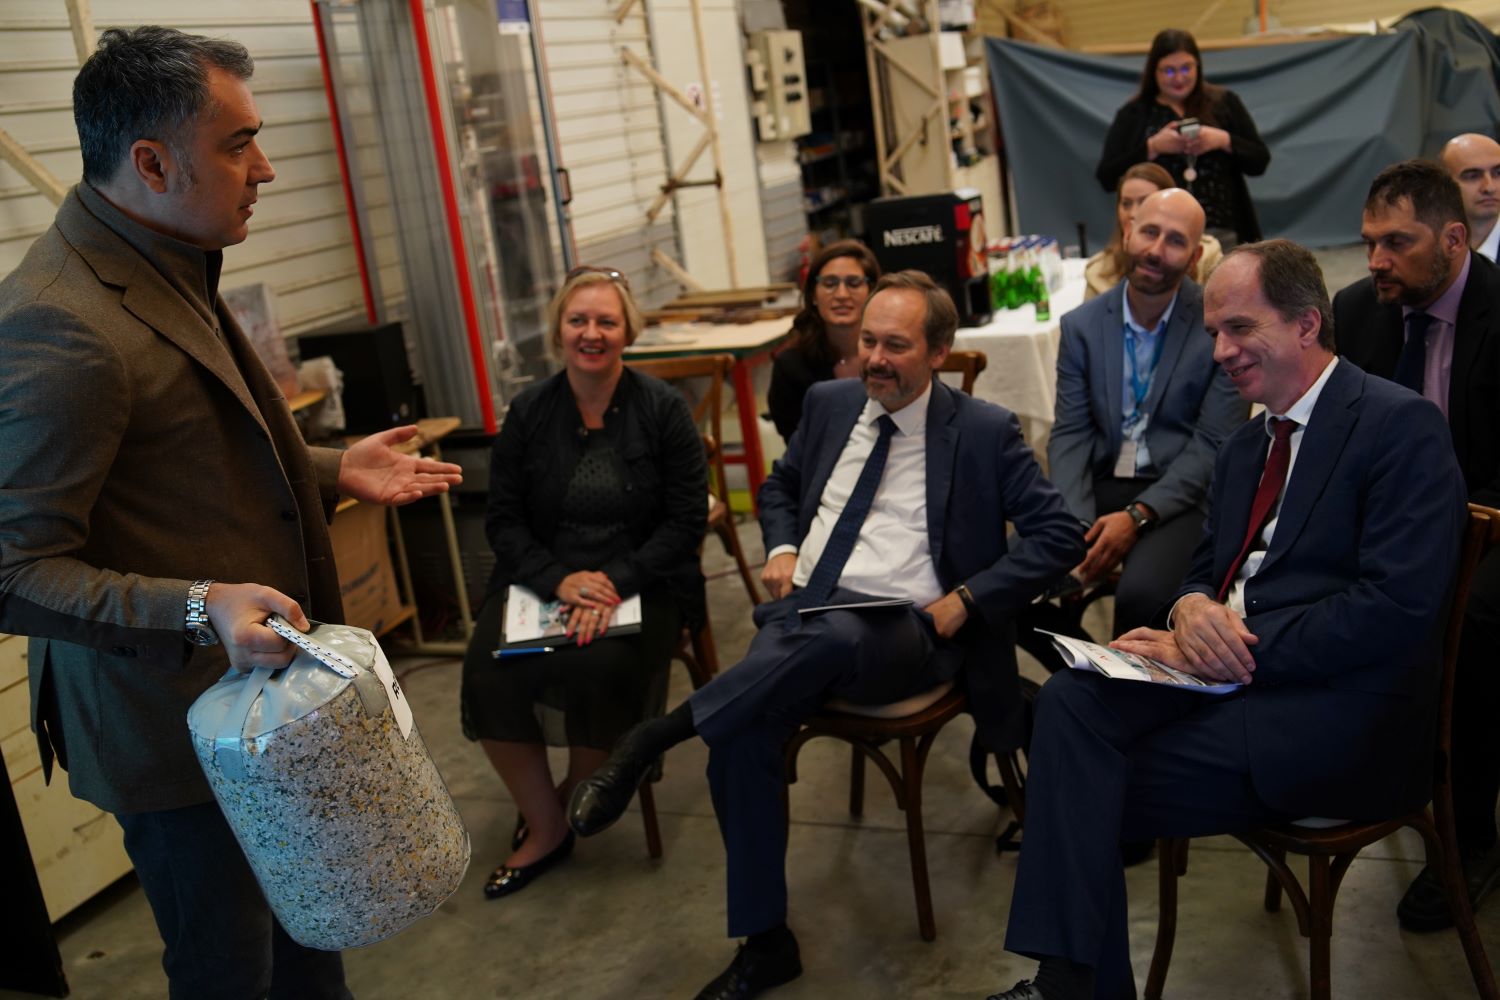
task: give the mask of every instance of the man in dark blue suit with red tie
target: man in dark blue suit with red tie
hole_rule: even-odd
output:
[[[799,726],[831,698],[872,706],[895,702],[962,678],[982,743],[999,751],[1018,745],[1020,712],[1011,621],[1017,611],[1083,556],[1082,532],[1057,491],[1046,481],[1011,412],[952,390],[934,377],[951,346],[958,319],[952,300],[924,274],[907,271],[883,277],[865,306],[860,343],[862,381],[838,380],[813,385],[806,398],[803,420],[758,497],[768,559],[763,578],[775,599],[755,609],[758,632],[741,663],[721,674],[672,712],[628,732],[604,766],[574,790],[569,817],[579,834],[597,833],[620,815],[655,757],[696,733],[710,746],[709,781],[727,855],[729,934],[748,938],[728,968],[698,995],[706,1000],[743,1000],[795,978],[801,971],[797,942],[786,925],[784,750]],[[905,599],[905,606],[801,613],[804,609],[875,598]]]
[[[1464,485],[1440,410],[1419,395],[1335,358],[1331,307],[1316,260],[1296,244],[1278,240],[1239,246],[1218,267],[1205,289],[1205,329],[1215,337],[1215,358],[1244,398],[1268,410],[1228,438],[1217,458],[1204,537],[1168,618],[1170,631],[1136,628],[1113,643],[1207,679],[1242,683],[1235,693],[1216,696],[1067,670],[1042,686],[1029,756],[1026,830],[1005,948],[1042,960],[1036,976],[991,1000],[1118,1000],[1135,997],[1126,933],[1126,898],[1118,841],[1223,834],[1312,815],[1364,820],[1398,815],[1424,804],[1430,795],[1442,622],[1465,516]]]

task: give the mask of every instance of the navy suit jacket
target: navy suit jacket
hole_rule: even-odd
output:
[[[1467,482],[1470,500],[1489,506],[1500,506],[1500,267],[1472,251],[1469,277],[1460,299],[1455,333],[1448,406],[1452,445]],[[1378,303],[1370,277],[1344,288],[1334,299],[1335,329],[1340,353],[1371,374],[1392,378],[1404,342],[1405,328],[1400,305]]]
[[[1226,437],[1245,421],[1249,409],[1213,358],[1213,339],[1204,332],[1202,289],[1190,279],[1184,279],[1166,329],[1160,359],[1143,407],[1149,417],[1144,439],[1160,478],[1144,486],[1138,498],[1166,521],[1190,509],[1204,510],[1216,452]],[[1122,283],[1063,316],[1057,367],[1055,419],[1048,443],[1049,473],[1077,517],[1090,522],[1106,511],[1096,510],[1093,480],[1110,476],[1123,442],[1122,423],[1124,364]]]
[[[1257,664],[1247,697],[1247,738],[1255,787],[1264,802],[1286,813],[1372,820],[1417,807],[1429,797],[1443,625],[1466,512],[1463,483],[1439,409],[1411,391],[1366,373],[1344,359],[1332,371],[1305,430],[1266,558],[1245,588],[1246,624],[1259,641],[1250,648]],[[1182,593],[1215,594],[1241,544],[1269,446],[1263,415],[1247,423],[1226,442],[1218,458],[1211,495],[1211,515]]]
[[[1081,529],[1058,492],[1044,476],[1011,411],[971,398],[935,379],[930,396],[926,434],[927,517],[931,553],[939,581],[947,592],[965,582],[979,608],[954,638],[965,645],[963,673],[980,740],[988,748],[1002,752],[1019,744],[1022,735],[1012,621],[1016,612],[1081,559],[1085,551]],[[783,458],[776,462],[758,497],[766,552],[782,544],[800,545],[818,510],[823,490],[867,400],[862,382],[850,379],[815,383],[806,393],[803,418]],[[1018,537],[1007,540],[1007,521],[1014,526]]]

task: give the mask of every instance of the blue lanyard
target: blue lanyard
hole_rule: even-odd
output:
[[[1165,339],[1163,327],[1166,325],[1162,324],[1158,326],[1157,338],[1150,366],[1143,381],[1137,367],[1136,337],[1133,328],[1127,324],[1125,330],[1126,352],[1130,367],[1129,374],[1132,393],[1136,412],[1139,412],[1149,392],[1151,381],[1162,354]]]

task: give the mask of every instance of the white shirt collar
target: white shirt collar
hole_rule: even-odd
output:
[[[1319,377],[1307,391],[1283,414],[1275,414],[1268,411],[1268,417],[1280,417],[1293,420],[1300,427],[1306,427],[1322,391],[1339,359],[1335,355],[1329,362]],[[1273,436],[1269,418],[1265,424],[1267,434]]]
[[[1493,262],[1497,262],[1497,253],[1500,253],[1500,219],[1495,224],[1491,229],[1489,234],[1476,250]]]
[[[895,412],[889,413],[898,430],[904,437],[924,434],[932,387],[930,379],[920,395],[910,403]],[[881,416],[889,412],[876,399],[868,399],[859,419],[862,424],[872,424]]]

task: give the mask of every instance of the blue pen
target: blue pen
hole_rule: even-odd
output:
[[[515,656],[550,653],[555,651],[555,647],[545,646],[538,647],[503,648],[493,651],[492,656],[497,659]]]

